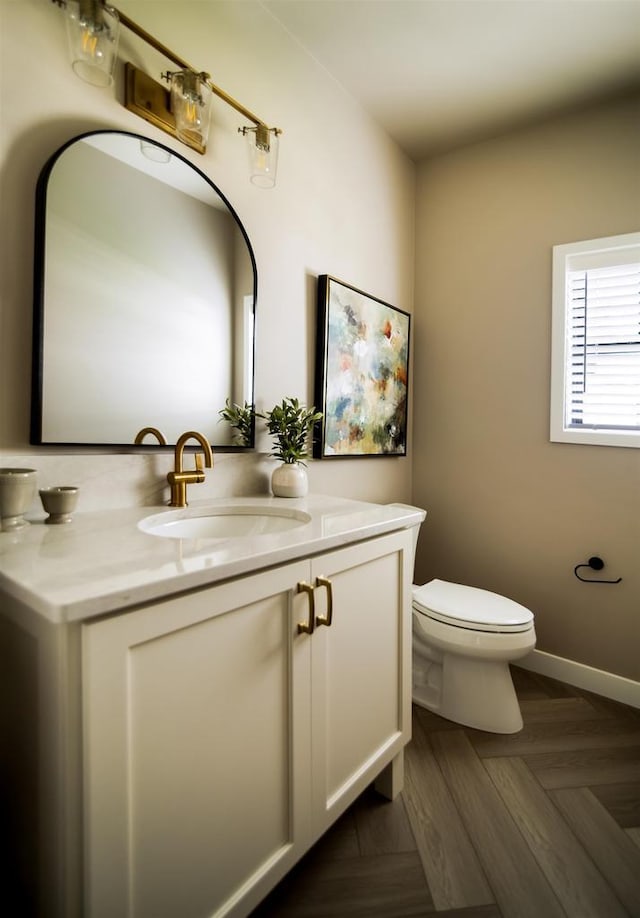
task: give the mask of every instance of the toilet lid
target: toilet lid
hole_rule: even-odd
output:
[[[533,623],[533,616],[532,612],[514,601],[493,592],[468,586],[435,579],[422,586],[414,587],[413,594],[413,604],[415,611],[439,621],[456,626],[480,631],[515,632],[527,630]]]

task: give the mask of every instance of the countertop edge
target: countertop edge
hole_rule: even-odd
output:
[[[214,561],[221,551],[202,552],[195,557],[193,570],[180,569],[181,565],[171,561],[159,563],[156,571],[148,569],[148,557],[154,553],[147,547],[157,545],[157,555],[167,554],[167,547],[157,543],[170,541],[142,534],[135,536],[156,541],[145,542],[147,567],[138,572],[131,571],[123,578],[127,583],[119,583],[116,570],[90,582],[79,578],[75,584],[70,576],[68,586],[39,588],[33,570],[38,564],[43,535],[36,530],[24,545],[26,575],[6,568],[0,553],[0,589],[30,608],[52,624],[79,623],[105,614],[122,612],[129,608],[238,577],[250,575],[274,566],[296,561],[372,538],[421,525],[425,511],[405,505],[381,505],[311,494],[308,499],[286,501],[285,507],[297,506],[311,514],[313,522],[287,536],[236,540],[229,557]],[[99,514],[88,515],[80,524],[77,534],[88,539],[97,532],[103,541],[108,538],[108,520],[115,520],[113,531],[116,540],[120,531],[135,530],[141,518],[163,511],[159,508],[131,508],[126,514],[104,513],[105,530],[99,530]],[[271,498],[239,498],[206,503],[245,505],[260,500],[270,507],[278,502]],[[72,549],[65,546],[63,533],[48,534],[60,537],[60,552],[68,562]],[[326,531],[332,524],[339,527],[334,532]],[[51,566],[52,562],[45,558],[42,564]]]

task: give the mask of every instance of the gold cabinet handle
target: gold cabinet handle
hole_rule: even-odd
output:
[[[304,581],[297,584],[297,593],[303,592],[307,594],[309,607],[308,621],[304,622],[299,622],[297,626],[298,633],[304,633],[313,634],[315,626],[315,614],[314,587],[310,584]]]
[[[322,576],[318,576],[316,579],[316,586],[319,587],[324,586],[327,591],[327,611],[326,616],[317,616],[315,620],[317,626],[323,625],[330,627],[332,623],[333,609],[333,598],[332,583],[329,578]]]

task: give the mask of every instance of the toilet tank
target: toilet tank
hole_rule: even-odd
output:
[[[388,505],[389,506],[413,511],[421,514],[421,523],[412,527],[413,547],[412,570],[413,570],[415,562],[415,556],[420,527],[427,515],[424,509],[402,503],[397,503],[395,502]]]

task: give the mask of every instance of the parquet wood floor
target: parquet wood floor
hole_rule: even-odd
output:
[[[437,915],[441,918],[593,918],[640,917],[640,712],[547,678],[512,667],[525,725],[519,734],[500,736],[461,727],[414,706],[413,738],[405,753],[405,789],[394,802],[385,801],[369,788],[253,913],[253,918],[403,918]]]

